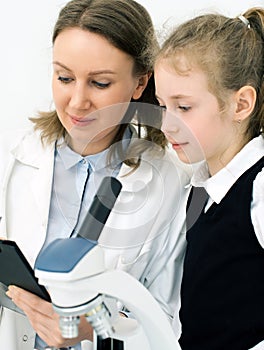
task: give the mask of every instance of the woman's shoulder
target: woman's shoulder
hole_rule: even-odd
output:
[[[25,128],[13,129],[9,129],[0,131],[0,148],[6,147],[8,148],[12,148],[16,146],[20,141],[28,135],[32,134],[33,133],[33,129],[29,127]]]
[[[166,185],[167,186],[173,186],[174,190],[178,192],[178,188],[183,188],[190,183],[190,180],[193,174],[193,166],[189,164],[183,163],[178,157],[174,150],[167,148],[158,152],[153,153],[151,149],[145,152],[143,156],[139,172],[143,172],[143,169],[151,174],[150,178],[161,177]]]
[[[151,158],[154,166],[158,166],[161,170],[167,171],[169,170],[172,172],[182,173],[190,177],[193,175],[194,169],[193,165],[182,162],[179,158],[176,152],[169,146],[164,149],[159,151],[161,152],[157,152],[153,153],[152,150],[147,151],[145,155],[146,158]]]
[[[28,128],[12,129],[6,130],[0,132],[0,158],[3,162],[5,158],[8,160],[11,154],[16,154],[18,149],[23,150],[27,149],[30,153],[35,151],[35,150],[44,147],[40,144],[42,144],[40,134],[33,129],[35,128],[27,127]]]

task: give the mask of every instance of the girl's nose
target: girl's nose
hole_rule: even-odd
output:
[[[175,132],[175,128],[177,124],[176,119],[177,119],[176,116],[174,116],[167,110],[163,112],[163,115],[161,129],[165,134],[169,134],[170,132],[170,131],[174,130]]]

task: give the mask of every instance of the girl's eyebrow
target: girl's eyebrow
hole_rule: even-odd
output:
[[[183,95],[179,94],[177,95],[173,95],[169,96],[170,99],[174,99],[176,100],[184,98],[188,98],[192,97],[188,95]],[[162,100],[162,98],[160,98],[156,93],[155,97],[156,95],[156,98]]]
[[[114,71],[106,69],[102,69],[102,70],[93,71],[89,72],[88,76],[89,75],[92,76],[96,75],[105,74],[113,74],[111,75],[117,74]],[[66,70],[70,72],[72,72],[72,70],[63,64],[57,61],[53,61],[53,64],[56,65],[57,65]]]
[[[192,97],[188,95],[177,94],[179,95],[173,95],[169,97],[172,99],[179,99]]]

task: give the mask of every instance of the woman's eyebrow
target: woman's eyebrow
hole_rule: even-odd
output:
[[[111,75],[117,74],[117,73],[111,70],[107,69],[103,69],[101,70],[97,70],[89,72],[88,76],[89,75],[92,76],[96,75],[105,74],[113,74]],[[72,70],[68,67],[61,63],[57,61],[53,61],[53,64],[56,65],[57,65],[70,72],[72,72]]]

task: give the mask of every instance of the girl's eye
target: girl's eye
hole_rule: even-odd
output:
[[[94,85],[98,88],[100,89],[104,89],[108,87],[109,85],[110,87],[110,82],[106,83],[104,83],[97,81],[93,80],[92,83]]]
[[[159,105],[158,107],[160,112],[163,114],[166,112],[167,108],[165,105]]]
[[[70,83],[73,79],[71,78],[60,76],[58,78],[59,81],[65,84],[66,84]]]
[[[167,107],[164,105],[159,105],[159,110],[161,114],[162,118],[163,117],[165,116],[167,111]]]

